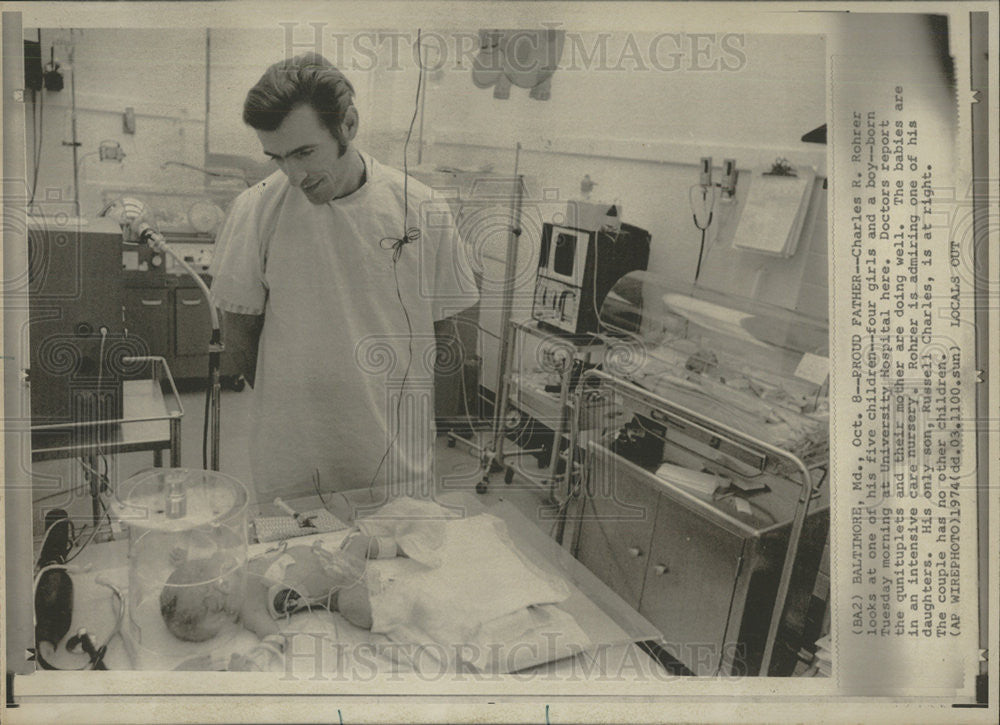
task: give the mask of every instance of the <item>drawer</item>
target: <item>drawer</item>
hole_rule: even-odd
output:
[[[211,321],[208,303],[199,289],[195,288],[178,288],[175,293],[176,334],[175,349],[176,355],[194,355],[207,354],[208,346],[211,336]]]
[[[739,620],[743,606],[733,606],[734,593],[741,566],[745,540],[728,532],[690,510],[664,497],[660,502],[655,524],[645,584],[638,611],[663,633],[667,649],[697,675],[710,676],[716,674],[723,654],[732,657],[734,652],[726,650],[727,639],[734,642],[739,635]],[[738,620],[726,629],[731,617]]]
[[[659,495],[647,486],[622,472],[615,476],[594,475],[600,468],[601,463],[589,467],[591,488],[583,504],[577,552],[577,558],[634,609],[638,609],[642,595],[650,553]]]
[[[169,292],[166,288],[136,288],[125,288],[125,311],[126,325],[130,335],[142,341],[150,355],[170,356],[170,325],[172,314]]]

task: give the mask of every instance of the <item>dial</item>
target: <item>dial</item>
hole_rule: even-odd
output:
[[[188,220],[191,226],[198,232],[205,233],[212,233],[216,228],[225,218],[225,214],[219,206],[209,201],[197,201],[189,208],[188,215]]]

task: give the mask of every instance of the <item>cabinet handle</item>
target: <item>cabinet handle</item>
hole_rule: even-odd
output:
[[[654,567],[654,571],[656,575],[661,576],[669,572],[669,568],[666,566],[661,564]]]
[[[141,299],[140,301],[143,306],[152,307],[160,306],[164,303],[162,299]]]
[[[195,306],[200,305],[202,301],[200,298],[194,299],[183,299],[182,297],[181,301],[182,305],[189,306]]]
[[[638,558],[642,555],[642,551],[637,547],[629,547],[628,552],[629,556],[633,558]]]

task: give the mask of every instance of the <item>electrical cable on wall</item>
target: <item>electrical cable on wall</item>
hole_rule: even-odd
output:
[[[397,266],[405,245],[419,241],[421,234],[420,227],[410,227],[408,221],[409,204],[408,199],[408,148],[416,119],[420,109],[423,76],[424,72],[421,48],[421,31],[418,27],[416,42],[417,48],[418,78],[413,113],[411,117],[403,149],[403,209],[402,232],[399,238],[386,237],[379,241],[383,249],[392,250],[393,274],[396,294],[406,321],[408,333],[408,357],[401,384],[395,412],[396,424],[393,436],[381,458],[369,484],[369,489],[373,486],[389,453],[399,437],[401,424],[401,409],[405,388],[412,363],[414,338],[411,320],[408,309],[402,297],[399,283]]]
[[[79,165],[78,150],[81,145],[78,139],[77,125],[78,118],[75,89],[75,44],[73,40],[74,32],[71,27],[70,32],[70,44],[68,52],[70,71],[70,96],[71,112],[70,116],[71,128],[71,141],[62,143],[71,147],[73,166],[74,207],[76,216],[81,217],[79,181]]]
[[[44,93],[32,90],[32,121],[33,139],[32,160],[33,170],[32,185],[28,205],[29,209],[33,206],[36,194],[38,181],[42,148],[44,114]]]
[[[594,269],[592,277],[592,292],[591,301],[595,317],[596,325],[596,334],[591,334],[594,340],[598,341],[597,334],[601,333],[603,328],[597,303],[598,295],[598,288],[597,284],[598,276],[598,268],[600,255],[599,248],[601,230],[594,237],[594,244],[595,246],[593,256]],[[619,215],[618,220],[619,224],[611,244],[612,249],[616,248],[621,234],[621,219]],[[620,199],[616,198],[611,207],[619,211],[621,207]]]

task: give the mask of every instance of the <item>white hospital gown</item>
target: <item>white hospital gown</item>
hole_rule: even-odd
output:
[[[432,474],[433,439],[434,323],[473,305],[479,297],[468,258],[446,201],[433,199],[431,189],[411,178],[408,184],[409,226],[420,226],[421,238],[404,246],[396,267],[400,293],[412,326],[412,352],[406,317],[397,295],[389,237],[399,238],[403,228],[403,174],[363,154],[367,175],[364,185],[351,195],[320,206],[314,205],[278,171],[237,197],[218,239],[211,272],[213,298],[220,309],[243,314],[264,314],[255,381],[250,457],[251,469],[259,500],[313,492],[312,475],[318,469],[324,491],[368,487],[388,449],[377,482],[427,485]],[[405,376],[401,407],[399,392]]]

